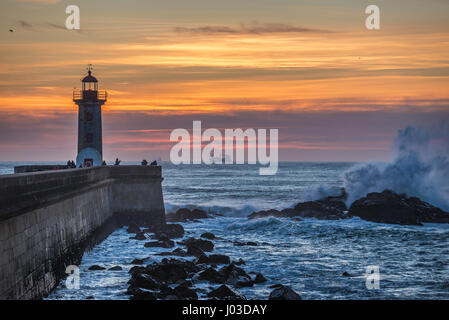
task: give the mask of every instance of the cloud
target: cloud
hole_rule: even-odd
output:
[[[18,22],[20,27],[27,29],[33,29],[33,25],[32,24],[28,22],[23,20],[19,20]]]
[[[18,2],[36,3],[47,4],[55,4],[61,2],[61,0],[18,0]]]
[[[207,34],[259,34],[282,33],[330,33],[333,31],[326,30],[309,28],[280,23],[266,23],[254,21],[249,24],[241,23],[239,27],[219,26],[209,26],[211,25],[189,28],[191,27],[175,27],[174,31],[180,33]]]

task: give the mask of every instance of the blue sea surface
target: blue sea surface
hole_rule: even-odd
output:
[[[221,216],[211,219],[203,219],[196,222],[183,223],[187,237],[199,237],[205,230],[213,233],[220,239],[214,240],[216,253],[229,255],[232,260],[244,259],[247,263],[243,267],[248,272],[260,272],[268,279],[266,283],[236,290],[250,299],[267,299],[271,290],[268,286],[277,283],[289,285],[305,299],[449,299],[449,224],[427,224],[423,226],[406,226],[371,223],[356,218],[336,221],[308,219],[303,220],[270,218],[253,220],[248,220],[247,215],[256,210],[285,208],[309,198],[312,189],[319,185],[341,187],[343,174],[354,163],[281,163],[276,176],[260,176],[256,165],[184,165],[178,166],[162,162],[164,179],[163,184],[164,197],[167,213],[181,207],[198,207]],[[125,293],[130,276],[128,271],[134,258],[149,258],[146,263],[160,261],[163,257],[155,254],[174,249],[144,248],[145,241],[132,240],[124,227],[112,233],[107,239],[84,254],[80,268],[80,290],[67,289],[63,280],[48,299],[129,299]],[[366,271],[369,266],[379,267],[380,273],[379,289],[368,289]],[[93,263],[107,268],[118,265],[122,267],[123,271],[87,271]],[[0,163],[0,173],[11,173],[14,163]],[[194,285],[207,291],[218,286],[203,281]],[[259,246],[234,246],[234,240],[256,242]],[[343,276],[343,272],[347,272],[350,276]]]

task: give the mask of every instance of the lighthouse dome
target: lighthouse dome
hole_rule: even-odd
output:
[[[88,75],[83,78],[82,81],[83,82],[98,82],[98,81],[95,77],[91,75],[91,71],[89,69],[88,74]]]

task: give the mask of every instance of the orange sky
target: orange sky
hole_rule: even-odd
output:
[[[112,159],[118,156],[126,160],[166,157],[172,144],[168,141],[170,130],[178,127],[191,128],[192,120],[203,120],[203,127],[234,128],[279,127],[281,160],[375,160],[388,158],[391,144],[397,130],[406,125],[422,124],[429,125],[448,117],[449,51],[449,4],[444,1],[395,1],[394,5],[381,0],[381,31],[369,31],[364,26],[364,2],[348,0],[337,6],[334,1],[260,1],[256,7],[253,1],[168,1],[109,1],[7,0],[1,3],[0,66],[0,160],[64,160],[76,157],[76,108],[71,99],[72,88],[79,87],[87,63],[92,63],[101,88],[108,90],[110,97],[104,108],[104,125],[105,159]],[[69,4],[79,4],[81,12],[81,31],[64,30],[65,7]]]

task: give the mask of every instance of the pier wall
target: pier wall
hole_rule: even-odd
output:
[[[38,299],[46,296],[58,283],[65,274],[65,267],[72,264],[78,264],[89,240],[110,221],[116,217],[129,220],[144,220],[150,224],[165,224],[165,212],[163,202],[161,183],[161,166],[105,166],[91,168],[36,172],[0,176],[0,299]]]

